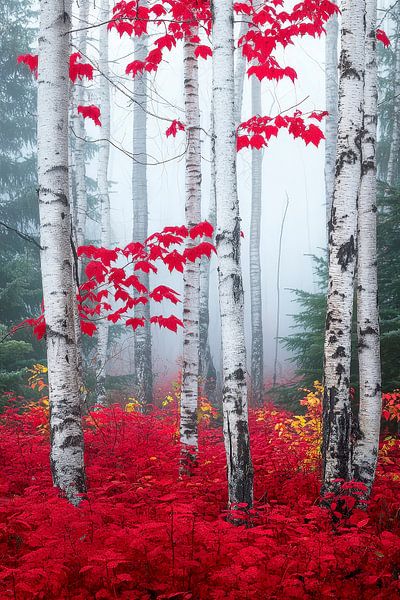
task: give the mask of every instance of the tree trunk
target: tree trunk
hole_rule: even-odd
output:
[[[234,509],[236,505],[244,503],[251,507],[253,502],[253,474],[248,427],[248,417],[243,305],[243,288],[240,258],[241,230],[237,190],[234,64],[233,0],[213,0],[213,90],[215,114],[215,150],[217,217],[217,231],[216,242],[218,259],[219,292],[222,336],[223,372],[223,395],[224,438],[227,458],[229,507]]]
[[[76,239],[77,247],[84,245],[86,234],[87,206],[86,172],[85,153],[85,121],[80,115],[75,119],[74,154],[75,177],[76,187]],[[80,0],[79,19],[79,23],[78,28],[82,28],[78,36],[78,48],[84,59],[87,52],[87,29],[84,29],[89,20],[89,0]],[[85,87],[83,81],[77,81],[74,87],[75,104],[74,110],[76,113],[77,105],[85,105]],[[83,268],[83,263],[81,262],[81,271]]]
[[[241,122],[243,99],[244,83],[247,63],[245,57],[242,52],[242,48],[239,46],[236,51],[235,72],[235,123],[237,128]],[[243,14],[239,35],[239,41],[248,32],[249,24]]]
[[[357,272],[358,346],[360,393],[359,428],[353,459],[353,476],[355,480],[365,483],[370,491],[374,480],[378,454],[381,417],[381,378],[377,262],[376,150],[377,126],[377,72],[376,27],[377,5],[376,0],[366,0],[365,71],[364,104],[364,121],[362,145],[362,173],[358,207],[358,267]]]
[[[386,180],[389,186],[393,187],[397,183],[398,167],[398,156],[400,148],[400,43],[399,39],[400,31],[400,27],[398,24],[396,33],[395,56],[395,74],[394,97],[394,103],[393,126],[387,172],[387,176]],[[397,12],[400,12],[398,5],[397,7]]]
[[[71,229],[68,181],[68,113],[69,91],[69,37],[68,32],[71,28],[71,3],[64,0],[42,0],[40,8],[38,100],[38,167],[41,246],[41,264],[46,323],[46,338],[49,375],[50,424],[51,438],[51,466],[54,484],[74,504],[80,504],[80,494],[85,493],[84,446],[77,372],[74,324],[74,305],[76,297],[73,285],[72,256],[70,241]]]
[[[357,253],[357,205],[361,173],[361,137],[363,122],[364,48],[365,27],[364,23],[365,3],[346,0],[342,4],[342,48],[340,66],[338,141],[335,185],[331,218],[329,226],[329,279],[324,356],[323,445],[323,491],[329,491],[335,488],[334,480],[341,478],[347,480],[351,478],[351,409],[350,393],[351,335],[353,310],[355,269]]]
[[[250,263],[249,267],[250,275],[251,313],[252,344],[251,349],[251,381],[252,401],[254,406],[261,406],[263,401],[263,339],[262,306],[261,276],[260,237],[262,206],[262,176],[263,150],[252,149],[252,195],[250,237]],[[261,88],[261,82],[253,75],[252,80],[252,115],[262,115]]]
[[[147,72],[135,76],[133,94],[134,99],[133,114],[133,150],[134,158],[132,170],[133,224],[133,240],[143,244],[148,236],[148,212],[147,163]],[[135,369],[136,375],[135,388],[136,397],[145,411],[153,403],[153,397],[152,345],[150,323],[150,306],[148,302],[146,305],[140,304],[135,307],[135,318],[145,318],[145,326],[137,328],[134,335]],[[135,60],[144,61],[148,51],[148,39],[146,35],[134,38],[134,48]],[[149,289],[149,274],[143,272],[140,277],[142,283]],[[147,2],[143,0],[140,5],[147,6]]]
[[[199,370],[202,387],[201,394],[205,396],[214,407],[217,403],[216,391],[217,385],[217,374],[211,353],[209,335],[210,273],[212,259],[203,258],[201,262],[200,271],[200,302],[199,325]],[[208,221],[214,228],[214,234],[212,242],[215,243],[216,216],[215,177],[215,159],[214,136],[214,122],[213,105],[211,111],[211,170],[210,193]]]
[[[110,206],[108,179],[108,172],[110,148],[109,141],[111,135],[110,114],[110,98],[108,42],[108,32],[106,26],[101,26],[99,40],[99,63],[100,75],[99,106],[101,111],[102,127],[102,140],[99,144],[98,165],[98,187],[101,215],[101,247],[110,248],[111,242]],[[109,327],[109,321],[103,316],[98,325],[96,372],[96,402],[101,405],[106,403],[106,373]],[[109,15],[109,0],[101,0],[99,15],[99,22],[106,22]]]
[[[326,25],[325,56],[325,77],[326,109],[329,114],[326,120],[326,124],[325,135],[326,139],[325,146],[325,179],[326,201],[326,222],[328,226],[331,216],[332,203],[335,183],[336,152],[337,148],[338,112],[338,47],[339,25],[338,15],[334,14],[328,21]]]
[[[192,464],[196,461],[198,446],[198,401],[199,379],[199,321],[200,299],[200,260],[193,263],[186,263],[184,271],[184,285],[183,318],[184,325],[183,340],[183,360],[182,387],[180,407],[181,472],[190,474]],[[186,196],[185,205],[186,224],[189,229],[201,221],[201,154],[198,61],[195,55],[195,44],[191,41],[192,37],[198,36],[198,27],[192,27],[191,35],[186,36],[184,46],[184,84],[187,145],[186,158]],[[197,245],[197,239],[188,241],[188,247]]]

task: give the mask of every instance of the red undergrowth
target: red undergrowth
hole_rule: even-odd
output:
[[[367,512],[351,509],[340,518],[317,506],[319,492],[318,461],[312,458],[311,444],[298,432],[299,422],[291,423],[289,415],[271,408],[250,415],[255,478],[256,508],[250,516],[251,527],[235,527],[224,520],[227,499],[224,449],[220,425],[214,417],[202,423],[200,437],[201,453],[197,473],[190,479],[178,481],[179,448],[176,435],[177,417],[172,404],[147,416],[125,411],[118,406],[95,412],[85,419],[87,471],[90,493],[78,509],[72,507],[52,489],[48,460],[49,448],[46,410],[37,406],[21,413],[12,407],[0,416],[0,598],[88,600],[129,599],[223,600],[311,598],[316,599],[390,599],[400,595],[400,531],[398,513],[400,493],[399,442],[395,440],[385,447],[373,498]]]

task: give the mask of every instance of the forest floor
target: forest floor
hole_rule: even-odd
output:
[[[318,507],[319,485],[318,440],[320,429],[312,393],[306,416],[294,417],[271,407],[250,413],[253,461],[255,469],[255,509],[248,517],[248,526],[237,527],[225,521],[227,496],[224,449],[219,416],[206,407],[202,413],[199,464],[192,478],[178,480],[179,453],[176,410],[172,404],[147,416],[115,406],[91,414],[85,420],[88,496],[77,509],[58,496],[50,481],[47,413],[46,406],[32,406],[23,412],[11,407],[0,416],[0,598],[59,600],[158,599],[195,600],[298,599],[392,599],[400,596],[400,496],[399,441],[385,439],[374,494],[367,511],[355,508],[351,489],[330,510]]]

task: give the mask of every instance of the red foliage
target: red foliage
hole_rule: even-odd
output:
[[[85,118],[89,118],[92,119],[96,126],[101,126],[100,116],[101,114],[99,107],[95,106],[96,105],[85,106],[79,105],[78,108],[78,113],[82,115],[84,119]]]
[[[385,32],[384,30],[378,29],[377,28],[376,35],[377,40],[381,41],[385,47],[391,46],[390,45],[391,43],[389,38]]]
[[[158,599],[215,600],[305,599],[330,598],[337,600],[388,600],[399,596],[400,542],[398,512],[400,485],[398,439],[391,451],[392,464],[381,462],[373,497],[367,512],[352,508],[351,494],[345,490],[334,509],[339,515],[332,524],[331,511],[317,506],[319,487],[319,468],[304,461],[308,451],[306,442],[291,446],[276,426],[290,416],[271,407],[260,415],[251,411],[250,420],[256,489],[256,506],[249,516],[250,527],[236,527],[225,521],[226,495],[226,463],[220,424],[212,419],[213,426],[203,422],[200,431],[200,461],[194,476],[183,480],[178,479],[179,457],[176,410],[171,406],[148,415],[124,412],[119,406],[97,411],[85,418],[86,455],[89,495],[77,510],[58,496],[50,480],[47,414],[40,406],[23,413],[11,407],[0,418],[0,467],[2,472],[0,515],[0,597],[18,600]]]
[[[137,328],[145,325],[144,319],[137,319],[129,313],[137,304],[152,301],[159,303],[165,300],[175,305],[180,302],[177,292],[166,286],[158,286],[153,290],[147,289],[134,272],[158,273],[157,260],[167,266],[170,273],[174,270],[183,273],[186,262],[193,262],[205,256],[209,258],[216,248],[209,242],[201,241],[203,237],[213,237],[213,226],[205,220],[188,230],[186,226],[167,226],[163,231],[152,234],[146,241],[145,246],[140,243],[132,242],[123,249],[119,248],[110,249],[91,245],[78,248],[78,257],[84,256],[90,260],[85,266],[86,281],[81,284],[77,296],[82,332],[92,337],[97,328],[92,318],[105,318],[114,323],[124,319],[127,327]],[[14,331],[25,325],[32,327],[35,335],[40,339],[44,336],[46,327],[44,305],[38,318],[31,318],[14,327]],[[151,323],[176,332],[178,327],[183,327],[183,322],[174,315],[166,316],[159,315],[150,319]],[[198,242],[180,252],[175,248],[171,250],[171,246],[181,246],[188,238],[192,239],[201,238]]]

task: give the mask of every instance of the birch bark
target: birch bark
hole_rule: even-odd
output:
[[[365,23],[365,1],[344,0],[342,4],[342,47],[340,65],[338,138],[335,185],[329,232],[329,278],[324,356],[323,444],[323,491],[329,491],[335,488],[334,479],[350,480],[351,476],[351,412],[350,389],[351,336],[354,294],[355,267],[357,254],[357,209],[361,172],[361,139],[363,123],[364,53]]]
[[[358,344],[360,394],[359,429],[353,456],[353,478],[366,484],[370,492],[374,480],[378,454],[381,417],[381,377],[377,261],[377,213],[376,198],[377,194],[376,171],[377,107],[377,57],[376,44],[377,0],[366,0],[365,72],[364,101],[364,122],[362,144],[362,173],[358,209],[358,253],[357,276]]]
[[[397,176],[398,155],[400,148],[400,42],[399,38],[400,32],[400,27],[398,24],[395,49],[395,75],[394,98],[394,103],[393,126],[387,172],[387,184],[392,187],[396,184]],[[400,12],[399,6],[397,6],[397,12]]]
[[[46,339],[49,376],[50,424],[51,438],[51,467],[54,485],[74,504],[80,504],[80,494],[85,493],[84,447],[76,359],[74,323],[74,305],[76,298],[73,282],[72,252],[70,243],[71,227],[68,182],[68,116],[69,82],[69,37],[68,32],[71,28],[71,3],[64,0],[41,0],[40,9],[38,101],[38,166],[41,249],[41,264],[46,322]]]
[[[183,356],[182,389],[180,407],[181,472],[185,474],[191,474],[191,468],[197,457],[198,443],[198,402],[199,380],[199,321],[200,299],[200,260],[193,263],[186,263],[184,271],[184,285],[183,318],[184,327],[183,338]],[[185,206],[186,224],[189,229],[201,221],[201,153],[198,61],[195,55],[195,45],[192,41],[193,37],[198,36],[198,26],[192,26],[191,35],[186,35],[184,45],[184,84],[186,131],[187,140],[185,181],[186,193]],[[188,247],[196,245],[197,240],[189,240]]]
[[[74,127],[76,134],[74,142],[74,158],[76,193],[76,239],[77,247],[84,245],[86,232],[87,206],[86,172],[85,153],[85,120],[79,115],[75,120],[75,125]],[[79,17],[79,28],[81,28],[78,38],[78,49],[84,58],[87,53],[87,29],[84,29],[89,21],[89,0],[80,0]],[[76,111],[76,107],[85,104],[85,87],[83,81],[75,83],[74,90],[75,101],[74,111]]]
[[[329,114],[326,120],[326,124],[325,135],[326,139],[325,146],[325,179],[326,201],[326,223],[329,224],[331,214],[335,180],[336,155],[338,120],[338,51],[339,27],[339,22],[338,15],[334,14],[329,20],[326,25],[325,56],[325,79],[326,109]],[[336,0],[333,2],[337,4]]]
[[[148,236],[148,210],[147,161],[147,72],[135,76],[133,92],[134,101],[133,110],[133,151],[134,159],[132,167],[133,224],[133,240],[143,244]],[[134,342],[136,382],[135,395],[144,410],[152,404],[153,400],[152,347],[150,324],[150,304],[135,306],[135,318],[145,318],[145,326],[137,329],[134,334]],[[134,48],[135,60],[144,61],[148,51],[148,39],[146,35],[134,38]],[[143,273],[139,276],[143,284],[149,289],[149,274]],[[147,7],[147,0],[142,0],[141,5]]]
[[[262,203],[262,174],[263,150],[252,149],[252,194],[250,236],[250,262],[249,266],[250,278],[252,343],[251,350],[251,381],[252,401],[254,406],[261,406],[263,401],[263,334],[262,311],[261,268],[260,246]],[[254,75],[251,80],[252,86],[252,115],[262,115],[261,88],[261,83]]]
[[[234,65],[233,0],[214,0],[212,5],[213,17],[213,89],[215,116],[215,149],[217,216],[217,231],[216,242],[218,258],[219,291],[222,337],[223,371],[223,400],[224,438],[227,458],[229,507],[234,508],[239,503],[244,503],[251,507],[253,502],[253,474],[248,427],[247,387],[246,378],[246,356],[244,334],[243,301],[243,289],[240,259],[240,234],[241,230],[237,190]]]
[[[109,194],[108,175],[110,148],[109,142],[111,134],[110,111],[109,57],[108,38],[108,32],[106,26],[101,26],[99,37],[99,65],[100,75],[99,106],[101,111],[102,125],[102,139],[99,146],[97,179],[101,214],[101,246],[107,248],[111,245],[110,200]],[[96,394],[97,404],[102,405],[106,403],[106,372],[109,329],[109,321],[104,317],[98,323],[97,349],[96,372]],[[102,23],[106,22],[109,16],[109,0],[101,0],[98,20]]]

